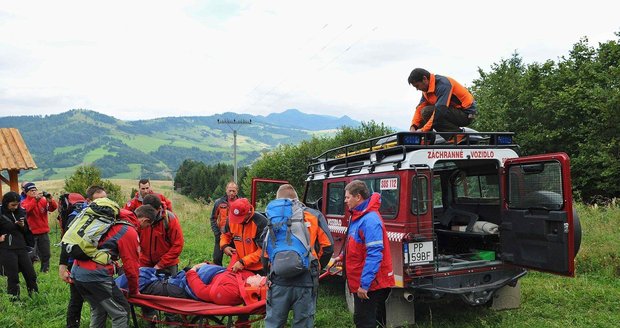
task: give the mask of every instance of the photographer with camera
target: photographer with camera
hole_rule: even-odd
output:
[[[52,212],[56,210],[58,206],[57,202],[52,197],[52,195],[44,191],[39,192],[35,184],[29,181],[24,187],[27,197],[22,202],[22,206],[26,211],[26,218],[29,224],[35,240],[35,256],[39,256],[41,263],[41,272],[45,273],[49,271],[50,251],[50,246],[49,233],[50,229],[48,219],[48,212]]]

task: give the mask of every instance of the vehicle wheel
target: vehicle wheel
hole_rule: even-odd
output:
[[[346,280],[345,280],[344,287],[345,298],[347,305],[348,310],[349,310],[353,315],[355,306],[354,305],[354,298],[353,294],[349,291],[348,285],[348,281]]]
[[[573,216],[574,238],[574,255],[576,256],[578,253],[580,249],[582,233],[581,228],[580,219],[579,219],[574,203],[573,205]]]

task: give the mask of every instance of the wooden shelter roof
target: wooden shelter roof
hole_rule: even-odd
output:
[[[0,171],[7,170],[15,170],[38,169],[18,129],[14,128],[0,128]]]

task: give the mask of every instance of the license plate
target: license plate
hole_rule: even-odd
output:
[[[434,260],[434,249],[432,241],[427,241],[425,242],[413,242],[404,244],[404,263],[410,265],[428,264]]]

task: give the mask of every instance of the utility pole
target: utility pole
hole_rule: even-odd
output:
[[[218,124],[226,124],[233,132],[233,141],[234,145],[233,149],[234,165],[234,182],[238,185],[237,172],[237,130],[236,126],[239,126],[245,124],[251,124],[253,120],[241,119],[230,119],[224,118],[226,119],[217,119]]]

